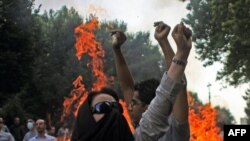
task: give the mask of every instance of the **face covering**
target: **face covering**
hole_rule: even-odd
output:
[[[122,114],[115,110],[113,110],[109,113],[105,114],[105,115],[101,120],[97,122],[95,121],[90,108],[88,101],[85,101],[85,103],[79,109],[75,124],[74,131],[73,129],[72,141],[124,141],[133,141],[134,139],[126,120],[123,116]]]
[[[27,127],[30,131],[34,126],[32,122],[28,122],[27,125]]]

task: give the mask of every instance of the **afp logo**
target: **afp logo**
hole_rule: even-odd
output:
[[[250,135],[250,125],[224,125],[224,141],[249,141]]]

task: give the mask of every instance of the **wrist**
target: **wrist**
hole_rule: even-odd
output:
[[[163,44],[161,43],[165,44],[163,43],[169,43],[168,38],[167,40],[167,36],[166,38],[157,39],[158,43]]]
[[[170,44],[168,40],[169,39],[160,39],[162,40],[158,40],[158,42],[161,47],[165,46],[169,47],[167,46],[170,46]]]
[[[185,67],[187,63],[187,61],[185,60],[181,60],[178,58],[174,57],[172,60],[172,62],[178,65],[184,66]]]

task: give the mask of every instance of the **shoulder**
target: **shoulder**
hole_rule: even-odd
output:
[[[50,135],[47,134],[45,135],[48,140],[53,141],[56,139],[56,138]]]
[[[36,137],[31,137],[33,138],[29,139],[29,141],[36,141]]]
[[[0,132],[1,136],[11,137],[12,136],[11,133],[5,132]]]

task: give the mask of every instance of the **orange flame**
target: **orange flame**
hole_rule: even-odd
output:
[[[110,82],[112,83],[114,78],[112,77],[108,78],[105,74],[103,70],[103,58],[105,54],[103,49],[100,43],[96,41],[95,37],[94,32],[99,26],[99,22],[98,22],[97,18],[92,17],[90,21],[75,28],[76,38],[75,49],[76,47],[76,55],[79,61],[81,59],[82,55],[87,54],[91,57],[91,61],[90,62],[87,66],[91,69],[93,76],[95,80],[91,89],[91,91],[95,90],[99,90]],[[63,104],[64,108],[64,112],[61,118],[61,121],[64,121],[65,118],[71,116],[69,115],[73,113],[74,116],[77,116],[77,113],[79,108],[86,99],[88,95],[88,91],[87,91],[83,82],[83,78],[82,76],[78,76],[78,78],[73,82],[74,88],[71,92],[70,97],[71,98],[65,98],[65,100]],[[127,108],[125,102],[121,101],[118,101],[122,104],[124,111],[124,115],[128,122],[130,127],[131,131],[134,131],[131,120],[129,116]],[[59,138],[59,139],[64,140],[66,139]]]
[[[94,31],[99,27],[99,23],[97,19],[93,18],[92,20],[75,28],[76,38],[75,49],[76,47],[76,55],[79,61],[83,55],[87,53],[91,58],[90,65],[87,67],[91,67],[92,73],[96,80],[93,84],[92,90],[98,90],[104,86],[105,86],[107,82],[107,78],[103,71],[103,64],[102,59],[104,56],[104,51],[100,45],[95,39]],[[83,78],[82,76],[78,76],[76,80],[73,82],[74,88],[71,92],[70,96],[72,97],[68,98],[65,98],[64,105],[63,103],[64,109],[64,113],[62,117],[68,117],[72,111],[76,117],[79,108],[82,103],[86,100],[87,96],[87,92],[83,83]]]
[[[133,125],[132,122],[132,121],[129,114],[126,104],[123,100],[120,99],[119,102],[122,106],[123,110],[123,115],[126,119],[129,125],[131,132],[135,132],[133,131],[135,130]]]
[[[190,107],[189,112],[189,120],[191,133],[190,136],[190,141],[222,141],[222,137],[218,134],[220,134],[220,129],[216,124],[216,119],[217,111],[213,108],[212,108],[210,104],[203,105],[199,104],[188,94],[189,104]]]
[[[106,85],[108,80],[107,77],[103,71],[103,62],[102,60],[104,56],[104,51],[100,43],[96,41],[95,37],[94,32],[99,26],[99,22],[98,22],[97,18],[93,18],[91,21],[85,24],[79,25],[81,26],[76,27],[75,32],[77,35],[75,47],[77,52],[76,55],[79,60],[80,60],[82,55],[86,53],[91,57],[91,61],[90,63],[93,76],[97,79],[96,82],[94,82],[92,89],[93,90],[101,90],[99,89]]]

